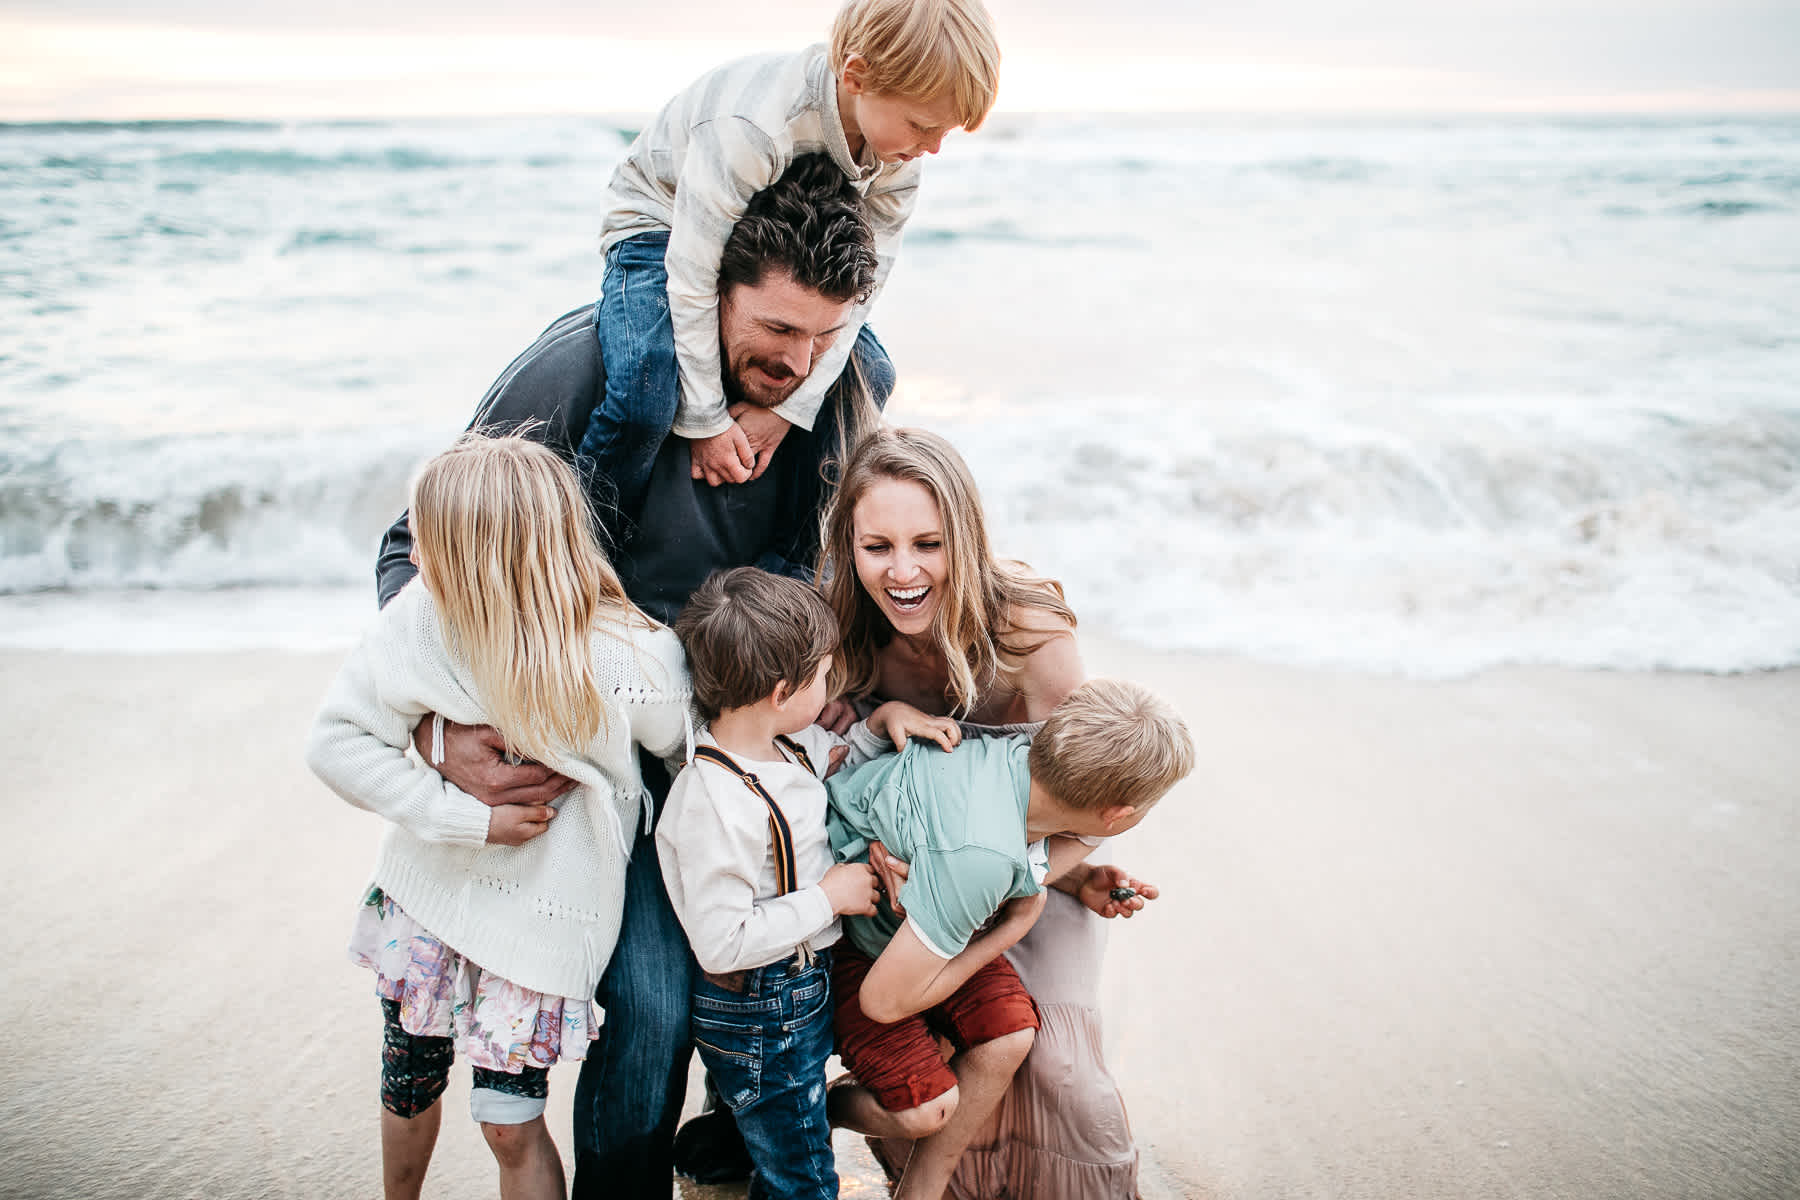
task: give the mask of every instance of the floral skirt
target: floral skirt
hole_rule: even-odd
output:
[[[372,888],[356,916],[349,947],[351,961],[376,971],[379,997],[399,1003],[401,1028],[417,1036],[453,1038],[456,1053],[475,1067],[515,1074],[526,1067],[547,1068],[559,1060],[574,1061],[584,1059],[589,1042],[599,1035],[600,1013],[593,1000],[580,1001],[528,990],[471,962],[432,935],[376,887]]]

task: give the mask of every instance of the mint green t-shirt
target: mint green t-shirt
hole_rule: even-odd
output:
[[[1005,901],[1041,891],[1027,844],[1026,812],[1029,795],[1028,736],[969,738],[949,753],[922,739],[912,739],[905,750],[839,772],[825,782],[830,802],[827,825],[837,861],[867,861],[869,841],[879,840],[891,854],[911,864],[900,898],[907,916],[930,949],[947,959],[960,952]],[[903,922],[884,904],[876,917],[845,917],[845,932],[862,952],[877,958]]]

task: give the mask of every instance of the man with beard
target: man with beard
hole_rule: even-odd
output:
[[[650,615],[669,623],[713,570],[749,565],[810,580],[818,550],[820,516],[836,471],[859,432],[872,426],[893,387],[894,373],[885,352],[866,325],[811,429],[788,425],[778,407],[805,379],[873,283],[876,265],[873,237],[854,186],[824,155],[797,159],[779,180],[755,196],[725,245],[719,273],[721,354],[726,392],[757,456],[753,475],[741,484],[695,478],[685,438],[665,436],[642,503],[621,508],[611,481],[584,470],[591,500],[627,594]],[[669,1197],[673,1138],[685,1091],[690,1047],[687,1009],[692,958],[664,890],[653,836],[640,827],[628,869],[623,922],[616,950],[595,996],[606,1018],[583,1063],[575,1095],[576,1197]],[[470,427],[525,433],[583,467],[574,452],[606,384],[589,307],[560,317],[494,382]],[[491,728],[446,725],[440,771],[450,782],[489,804],[546,803],[574,785],[538,764],[508,764],[500,734]],[[405,513],[385,536],[376,571],[383,605],[415,574]],[[643,759],[645,782],[659,806],[669,784],[660,762]],[[426,720],[414,735],[428,761],[431,720]],[[729,1175],[713,1150],[706,1165]],[[709,1127],[729,1141],[731,1128]]]

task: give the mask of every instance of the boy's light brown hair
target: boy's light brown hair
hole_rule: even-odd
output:
[[[811,682],[821,662],[838,647],[838,623],[822,596],[811,585],[750,566],[714,572],[694,593],[673,626],[686,651],[696,707],[707,721],[716,719],[723,710],[748,706],[770,697],[780,682],[797,691]]]
[[[1053,710],[1042,729],[1033,737],[1028,754],[1030,776],[1066,807],[1094,813],[1116,805],[1139,809],[1157,801],[1194,768],[1195,750],[1189,730],[1171,705],[1139,685],[1122,680],[1096,679],[1081,685]]]
[[[829,50],[833,70],[840,75],[850,55],[860,55],[867,65],[863,78],[868,90],[928,102],[949,96],[961,127],[972,132],[982,124],[996,100],[1001,56],[990,17],[980,0],[847,0],[833,21]]]

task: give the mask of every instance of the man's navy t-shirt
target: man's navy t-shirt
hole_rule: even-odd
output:
[[[756,562],[772,545],[791,501],[785,481],[790,475],[785,456],[795,439],[784,439],[773,462],[760,478],[741,484],[712,485],[690,477],[690,441],[674,435],[665,438],[655,461],[640,521],[615,560],[626,593],[652,617],[671,624],[697,588],[714,571]]]

